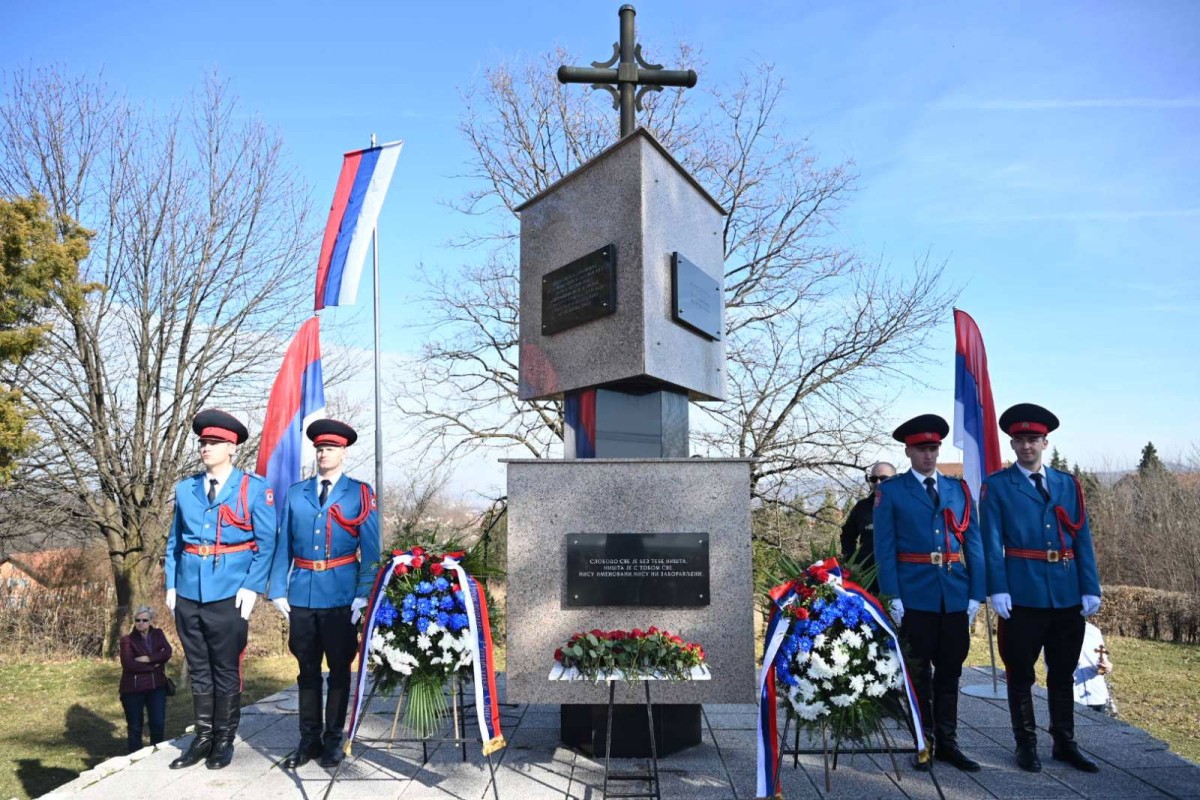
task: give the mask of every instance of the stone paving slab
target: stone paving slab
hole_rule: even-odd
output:
[[[1045,771],[1034,776],[1016,769],[1006,701],[963,696],[960,701],[960,741],[965,751],[984,765],[981,773],[965,774],[939,763],[934,769],[945,798],[968,800],[1075,800],[1079,798],[1200,799],[1200,767],[1180,757],[1148,733],[1098,713],[1077,710],[1077,737],[1083,750],[1102,765],[1100,774],[1083,774],[1052,759],[1043,692],[1039,694],[1037,713],[1040,725],[1039,752]],[[225,770],[210,771],[201,766],[174,772],[167,766],[189,742],[188,737],[99,765],[46,797],[92,800],[124,800],[151,792],[169,800],[248,800],[262,798],[322,800],[331,776],[314,762],[292,774],[279,766],[297,740],[294,688],[275,694],[244,710],[233,764]],[[431,740],[423,752],[419,743],[357,747],[340,771],[329,800],[488,800],[493,797],[490,771],[477,743],[467,746],[467,760],[453,743]],[[558,744],[558,707],[536,705],[504,708],[502,724],[509,746],[492,757],[497,795],[508,800],[601,800],[604,764]],[[662,797],[692,800],[747,800],[754,797],[756,709],[748,705],[713,704],[705,706],[703,744],[660,761]],[[899,779],[888,755],[842,752],[826,793],[824,761],[818,753],[783,758],[781,784],[788,800],[858,798],[939,800],[930,776],[912,771],[908,755],[898,754]],[[396,700],[375,697],[363,724],[363,736],[390,737]],[[613,759],[613,771],[630,772],[645,768],[645,760]],[[990,674],[971,668],[964,673],[964,683],[987,684]],[[800,738],[802,748],[820,747],[820,741],[806,735]],[[904,743],[904,731],[898,726],[889,732],[896,742]],[[634,784],[623,784],[616,791],[630,791]]]

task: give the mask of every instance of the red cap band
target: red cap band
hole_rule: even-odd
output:
[[[915,445],[941,442],[941,436],[935,432],[923,432],[914,434],[905,437],[905,445]]]
[[[1017,422],[1010,425],[1008,432],[1010,435],[1031,434],[1044,435],[1048,434],[1049,430],[1047,426],[1041,423],[1035,422]]]
[[[206,427],[201,430],[199,436],[200,440],[211,439],[233,444],[237,444],[237,433],[220,427]]]
[[[314,446],[329,445],[341,447],[348,447],[348,439],[342,436],[330,433],[323,433],[314,438]]]

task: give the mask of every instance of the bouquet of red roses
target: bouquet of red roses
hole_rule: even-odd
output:
[[[703,647],[696,643],[688,643],[678,636],[652,626],[648,630],[634,629],[630,631],[615,630],[606,632],[597,629],[572,635],[566,645],[554,651],[554,659],[566,670],[575,670],[582,678],[593,680],[619,672],[625,679],[643,676],[674,680],[685,680],[693,676],[693,669],[705,667],[706,659]]]

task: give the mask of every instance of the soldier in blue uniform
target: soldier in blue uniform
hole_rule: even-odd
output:
[[[980,765],[962,752],[957,741],[958,685],[970,642],[969,627],[985,595],[985,570],[977,513],[965,482],[943,476],[936,468],[941,442],[950,429],[945,419],[928,413],[909,420],[897,428],[892,437],[903,443],[912,468],[877,487],[873,520],[880,592],[891,598],[891,612],[909,649],[908,660],[927,741],[934,742],[934,756],[964,771],[979,771]],[[918,759],[916,769],[927,771],[932,764]]]
[[[1039,651],[1045,651],[1053,757],[1088,773],[1100,768],[1081,753],[1074,739],[1073,677],[1088,617],[1100,609],[1101,587],[1081,488],[1072,475],[1042,465],[1048,434],[1059,426],[1059,420],[1044,407],[1023,402],[1004,411],[998,423],[1010,436],[1017,463],[988,477],[981,491],[982,530],[988,568],[988,588],[995,611],[1006,621],[1002,655],[1008,672],[1007,691],[1019,767],[1034,773],[1042,770],[1036,747],[1036,725],[1031,693]]]
[[[204,759],[209,769],[221,769],[232,761],[234,739],[240,719],[241,662],[248,638],[248,620],[259,593],[265,592],[276,540],[276,512],[266,480],[233,467],[235,448],[249,437],[245,425],[226,412],[210,408],[196,415],[192,426],[199,439],[199,452],[205,470],[180,482],[176,488],[174,517],[167,543],[165,561],[166,603],[175,615],[177,633],[185,650],[194,702],[196,735],[187,751],[169,765],[173,769],[191,766]]]
[[[290,486],[282,509],[279,546],[272,566],[269,597],[289,620],[289,646],[298,662],[300,744],[283,765],[293,770],[318,757],[322,767],[335,767],[342,758],[341,741],[350,690],[350,666],[356,653],[356,624],[367,601],[380,555],[379,527],[375,496],[369,485],[341,473],[346,450],[358,437],[351,426],[335,420],[317,420],[305,432],[316,447],[318,475]],[[328,685],[322,718],[322,657],[329,665]]]

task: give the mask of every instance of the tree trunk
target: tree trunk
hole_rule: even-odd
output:
[[[131,554],[122,553],[115,548],[110,548],[110,558],[116,594],[116,605],[112,618],[112,623],[105,640],[104,653],[106,657],[115,657],[118,652],[120,636],[132,627],[132,612],[140,605],[155,606],[151,592],[155,585],[151,578],[152,561],[137,557],[141,553]]]

